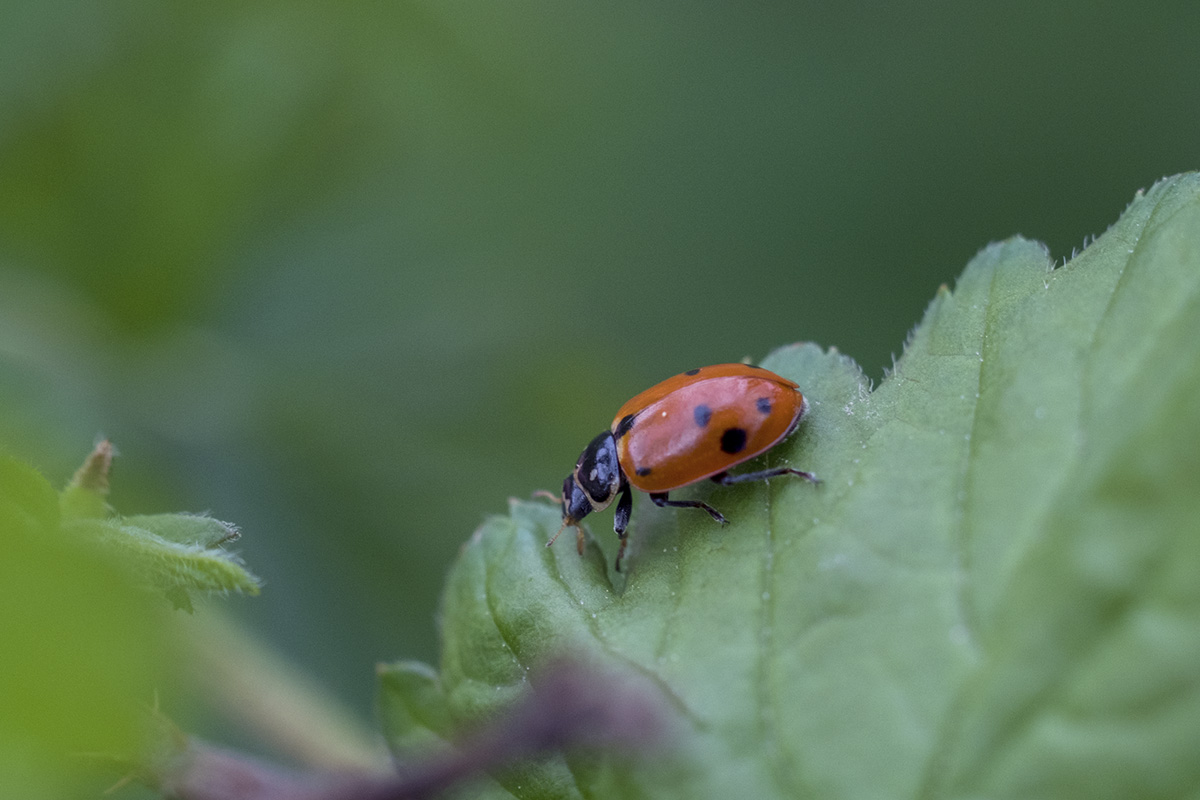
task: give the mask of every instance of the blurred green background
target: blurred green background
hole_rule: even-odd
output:
[[[1164,175],[1200,167],[1200,5],[1193,2],[1013,4],[715,4],[164,2],[69,3],[45,0],[0,10],[0,447],[64,482],[101,431],[120,446],[112,503],[130,513],[204,509],[244,527],[241,553],[267,584],[262,597],[227,601],[241,618],[366,715],[374,692],[374,662],[404,656],[436,661],[435,613],[442,576],[458,548],[486,515],[505,511],[505,498],[557,487],[584,445],[633,392],[685,368],[753,356],[801,339],[839,347],[878,380],[936,289],[987,242],[1019,233],[1045,241],[1059,260],[1115,220],[1135,191]]]

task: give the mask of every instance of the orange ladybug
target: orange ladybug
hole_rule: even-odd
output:
[[[578,552],[584,553],[584,534],[579,522],[590,513],[606,508],[619,494],[613,527],[620,541],[615,567],[618,572],[627,543],[626,532],[632,509],[631,487],[649,494],[655,506],[701,508],[719,523],[726,524],[726,517],[709,505],[697,500],[670,501],[668,492],[707,478],[725,486],[791,474],[818,483],[813,473],[782,467],[731,476],[727,470],[770,449],[791,434],[807,411],[809,404],[795,383],[761,367],[743,364],[720,364],[687,371],[647,389],[622,405],[609,429],[593,439],[580,456],[572,473],[564,479],[561,500],[563,525],[546,545],[550,547],[567,526],[576,527]]]

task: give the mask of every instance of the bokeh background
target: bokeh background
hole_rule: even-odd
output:
[[[755,357],[798,339],[839,347],[878,380],[939,284],[951,281],[980,246],[1018,233],[1045,241],[1058,260],[1113,222],[1136,191],[1164,175],[1200,167],[1200,4],[1094,2],[967,4],[420,2],[38,2],[6,4],[0,14],[0,447],[64,482],[101,432],[120,446],[112,502],[127,513],[204,509],[243,526],[242,555],[267,582],[262,597],[224,602],[249,626],[366,717],[374,690],[373,663],[402,656],[435,661],[437,591],[456,550],[486,515],[505,512],[506,498],[557,487],[582,448],[630,394],[691,366]]]

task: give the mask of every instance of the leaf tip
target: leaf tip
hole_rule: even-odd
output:
[[[109,476],[113,460],[119,454],[111,441],[106,438],[101,438],[96,443],[92,451],[81,466],[73,476],[69,484],[69,488],[81,488],[100,495],[107,495],[110,489]]]

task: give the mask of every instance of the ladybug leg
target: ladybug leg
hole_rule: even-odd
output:
[[[632,506],[632,495],[627,484],[621,492],[614,515],[614,530],[620,542],[618,551],[615,561],[615,568],[616,572],[621,572],[621,563],[627,544],[626,530],[631,516]]]
[[[620,539],[626,538],[626,530],[631,516],[632,506],[632,494],[627,486],[620,494],[614,516],[614,530]]]
[[[795,475],[815,484],[820,483],[819,479],[812,473],[785,467],[779,467],[755,472],[733,475],[724,472],[714,475],[710,479],[715,482],[726,486],[745,482],[765,480],[771,478],[786,475]]]
[[[684,501],[672,501],[668,499],[668,493],[665,492],[661,493],[651,493],[650,497],[653,503],[659,507],[675,507],[700,508],[708,512],[713,519],[722,525],[727,523],[727,519],[722,514],[712,507],[704,502],[692,500]]]

